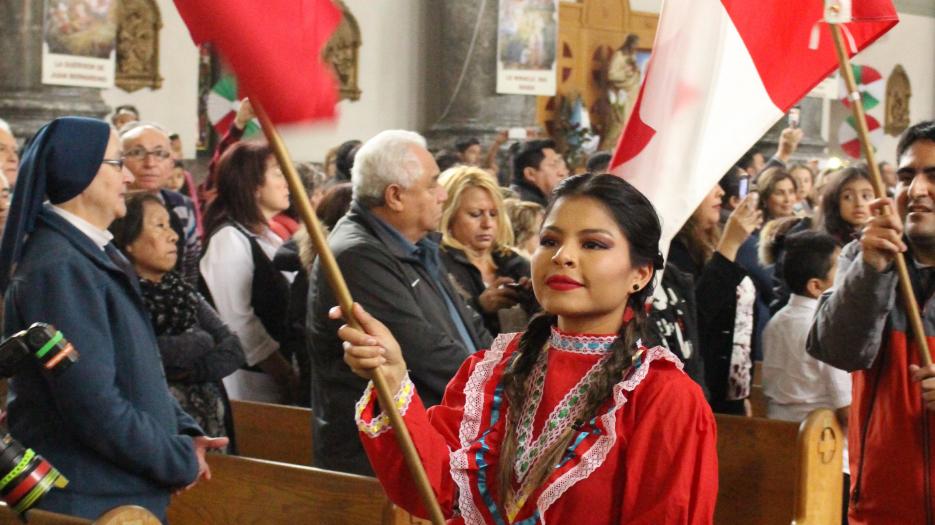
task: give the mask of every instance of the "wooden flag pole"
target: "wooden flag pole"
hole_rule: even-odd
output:
[[[282,139],[269,117],[258,101],[251,98],[251,103],[282,171],[285,176],[301,217],[306,227],[326,277],[349,325],[357,330],[362,328],[352,313],[353,300],[343,276],[329,247],[323,231]],[[441,510],[407,428],[394,402],[394,393],[390,392],[381,368],[375,368],[372,374],[372,378],[382,410],[389,418],[406,463],[428,512],[433,525],[444,525],[445,521]]]
[[[840,26],[834,23],[829,23],[839,62],[841,74],[845,81],[854,118],[857,124],[858,136],[870,171],[872,184],[877,198],[881,198],[886,196],[885,188],[869,137],[869,133],[864,110],[851,65],[845,49]],[[904,254],[896,253],[895,263],[899,279],[899,287],[921,361],[926,366],[931,365],[932,361],[918,304],[916,300],[910,279]],[[883,210],[883,214],[896,213],[887,207]]]

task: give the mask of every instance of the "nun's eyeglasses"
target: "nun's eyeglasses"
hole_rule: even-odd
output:
[[[102,162],[104,164],[108,164],[114,166],[119,170],[122,171],[124,166],[124,159],[103,159]]]

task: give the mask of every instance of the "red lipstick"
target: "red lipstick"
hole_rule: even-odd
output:
[[[551,288],[558,291],[568,291],[585,286],[581,283],[564,275],[554,275],[545,280],[545,284]]]

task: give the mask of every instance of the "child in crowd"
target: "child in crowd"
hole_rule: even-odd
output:
[[[804,231],[789,236],[784,240],[783,273],[782,278],[792,292],[788,303],[768,323],[763,336],[764,352],[763,374],[764,392],[769,399],[768,418],[802,422],[811,411],[820,408],[835,409],[842,424],[846,425],[851,396],[851,381],[848,373],[816,360],[806,353],[806,341],[820,294],[832,286],[836,270],[836,262],[840,251],[833,237],[820,231]]]
[[[870,217],[869,203],[875,198],[869,174],[863,166],[848,167],[835,173],[825,189],[819,224],[823,230],[834,238],[841,247],[859,237],[860,232],[864,225]]]

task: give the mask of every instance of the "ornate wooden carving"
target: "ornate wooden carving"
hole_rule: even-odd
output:
[[[909,102],[911,95],[911,86],[907,75],[902,65],[896,65],[888,78],[886,86],[884,132],[890,135],[898,136],[910,125]]]
[[[163,25],[160,12],[155,0],[119,0],[118,5],[118,27],[117,32],[116,85],[127,92],[132,92],[144,87],[155,89],[161,88],[163,79],[159,73],[159,33]]]
[[[358,84],[359,62],[359,49],[361,45],[361,35],[359,26],[356,19],[342,0],[335,0],[336,4],[342,9],[342,20],[323,52],[325,60],[332,65],[340,82],[340,99],[359,100],[361,93]]]

